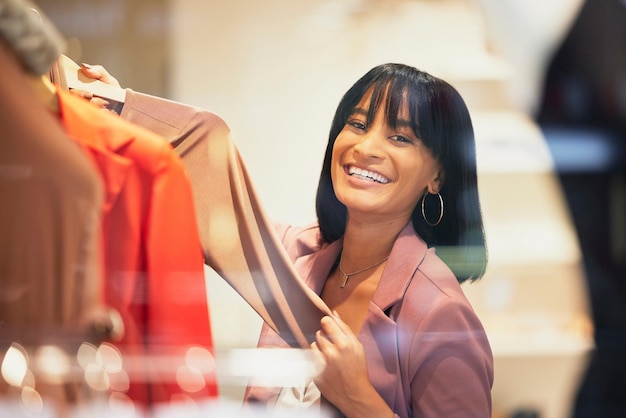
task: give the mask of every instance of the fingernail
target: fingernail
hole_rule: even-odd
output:
[[[81,63],[81,66],[86,67],[84,68],[91,69],[92,67],[92,65],[85,63]]]
[[[335,310],[333,310],[333,315],[334,313],[335,317],[340,318],[340,317],[339,313]]]

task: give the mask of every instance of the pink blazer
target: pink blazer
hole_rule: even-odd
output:
[[[493,381],[493,359],[489,343],[483,327],[451,271],[414,231],[410,223],[400,233],[393,248],[359,335],[365,349],[370,379],[374,386],[398,417],[459,418],[482,417],[491,417],[491,389]],[[326,279],[343,246],[341,240],[331,244],[321,243],[319,228],[315,225],[305,228],[285,227],[281,233],[284,244],[298,271],[305,281],[319,295]],[[281,388],[250,387],[246,394],[246,401],[273,404]],[[264,326],[258,346],[284,347],[285,343],[269,327]]]

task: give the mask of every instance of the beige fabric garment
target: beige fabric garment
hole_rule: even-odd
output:
[[[229,127],[218,115],[203,109],[126,89],[125,101],[120,117],[154,132],[170,142],[183,160],[192,185],[205,262],[230,284],[273,330],[293,347],[308,348],[320,326],[321,317],[332,313],[320,297],[307,286],[298,275],[273,227],[260,204],[238,150],[231,137]],[[66,88],[62,62],[56,62],[50,73],[60,86]]]
[[[325,303],[299,277],[271,223],[261,207],[243,162],[230,134],[227,124],[217,115],[208,111],[176,102],[135,92],[128,89],[121,117],[153,131],[169,140],[183,159],[192,184],[206,263],[217,271],[279,335],[293,347],[308,348],[320,326],[320,317],[332,314]],[[218,318],[221,312],[211,312]]]

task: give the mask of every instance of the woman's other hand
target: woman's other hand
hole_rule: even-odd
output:
[[[338,408],[348,417],[392,417],[393,413],[371,384],[368,374],[364,349],[361,343],[348,325],[341,320],[336,312],[334,317],[326,316],[321,319],[321,330],[316,333],[316,341],[311,344],[312,352],[322,371],[315,379],[315,383],[326,399]]]

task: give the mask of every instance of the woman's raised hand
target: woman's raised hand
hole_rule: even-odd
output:
[[[79,70],[87,77],[98,80],[104,83],[117,87],[121,87],[117,79],[110,74],[102,65],[93,65],[82,63]],[[94,96],[91,92],[78,89],[71,89],[70,92],[75,95],[89,101],[91,103],[101,108],[105,108],[109,105],[108,101],[102,98]]]

